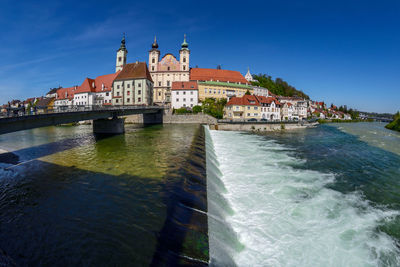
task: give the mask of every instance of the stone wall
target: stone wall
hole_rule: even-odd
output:
[[[188,114],[178,115],[164,114],[163,117],[163,123],[166,124],[182,124],[186,123],[203,124],[215,124],[217,123],[217,119],[216,119],[211,116],[204,114]],[[143,124],[143,116],[140,114],[136,115],[132,115],[126,117],[125,123],[132,124]]]
[[[292,123],[288,124],[282,123],[283,124],[278,124],[276,123],[272,124],[264,123],[266,124],[254,123],[255,124],[249,123],[245,123],[241,124],[237,123],[233,124],[225,123],[219,123],[221,124],[216,124],[210,125],[210,129],[213,130],[239,131],[254,131],[258,132],[275,131],[287,130],[302,129],[308,128],[315,127],[316,124],[306,123],[302,124],[298,123],[294,124]]]

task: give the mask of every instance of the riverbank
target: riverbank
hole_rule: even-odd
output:
[[[327,123],[348,123],[365,122],[372,122],[375,120],[371,119],[364,120],[358,119],[347,120],[335,119],[317,119],[318,123],[322,124]]]
[[[394,121],[386,125],[385,128],[387,128],[387,129],[396,131],[400,132],[400,117],[396,117]]]
[[[262,132],[280,131],[289,130],[303,129],[310,128],[314,128],[319,123],[297,122],[289,122],[291,123],[286,122],[268,123],[269,122],[264,123],[256,122],[252,123],[252,122],[231,123],[226,122],[226,123],[210,124],[210,130],[234,131]]]

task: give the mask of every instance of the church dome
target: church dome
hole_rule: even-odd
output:
[[[158,48],[158,44],[156,40],[156,36],[155,35],[154,41],[152,45],[152,46],[153,49],[157,49]]]
[[[186,48],[187,50],[188,46],[188,43],[186,41],[186,33],[184,36],[184,40],[181,46],[182,48]]]

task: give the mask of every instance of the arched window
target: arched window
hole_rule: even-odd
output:
[[[122,57],[119,57],[118,60],[118,62],[121,62],[122,61]]]
[[[152,58],[152,63],[155,63],[155,58]]]
[[[184,70],[186,70],[186,66],[184,64],[183,69]]]
[[[186,57],[183,57],[183,61],[185,64],[186,60]]]

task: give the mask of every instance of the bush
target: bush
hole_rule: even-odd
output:
[[[196,114],[199,113],[203,112],[202,111],[202,107],[197,105],[198,106],[194,106],[192,109],[192,112]]]
[[[191,111],[183,107],[175,110],[174,109],[174,113],[177,114],[184,114],[191,113]]]

